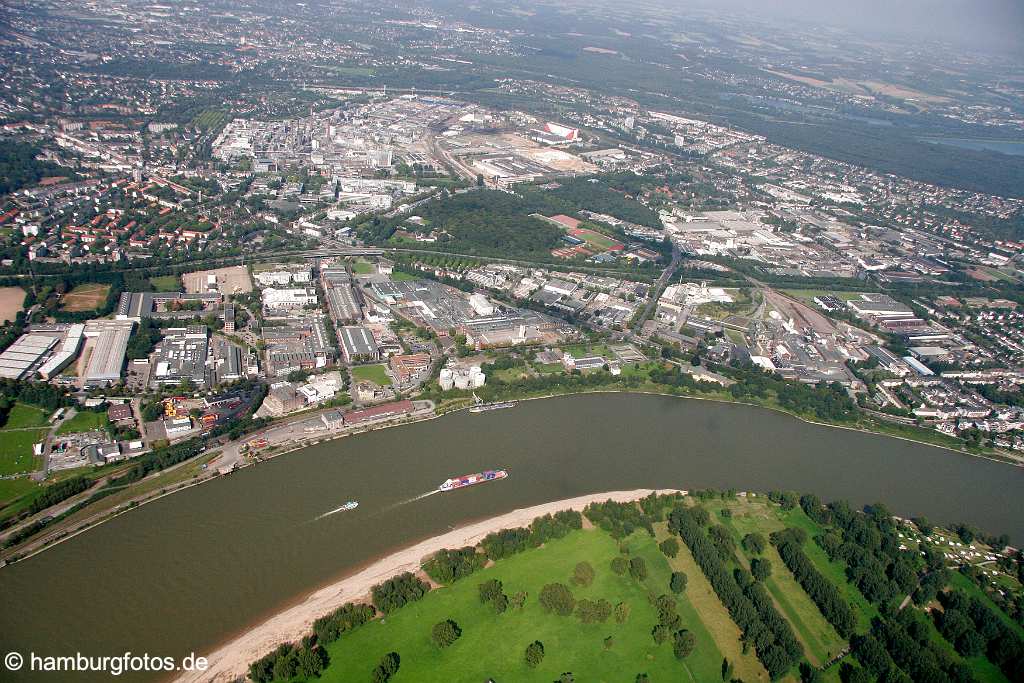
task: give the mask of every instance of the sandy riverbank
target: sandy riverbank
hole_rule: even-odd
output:
[[[295,605],[279,613],[207,655],[210,667],[204,672],[186,674],[176,680],[183,682],[232,681],[244,677],[251,662],[268,653],[281,643],[296,641],[311,632],[313,621],[348,602],[367,600],[372,586],[400,573],[418,571],[423,558],[440,549],[475,545],[490,533],[503,529],[525,526],[537,517],[567,509],[582,510],[588,503],[611,499],[617,501],[637,500],[654,492],[669,493],[673,490],[638,489],[593,494],[519,509],[506,514],[469,524],[410,546],[377,561],[357,572],[316,591]]]

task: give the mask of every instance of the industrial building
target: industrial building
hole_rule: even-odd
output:
[[[85,324],[78,323],[67,326],[63,340],[55,350],[55,352],[38,370],[39,375],[45,380],[51,379],[59,373],[77,357],[83,343]]]
[[[467,368],[443,368],[440,373],[439,382],[442,390],[447,391],[454,388],[459,389],[473,389],[478,388],[484,385],[486,381],[485,375],[482,371],[480,366],[474,365]]]
[[[201,325],[194,325],[182,328],[171,328],[166,330],[163,338],[158,344],[153,355],[153,370],[151,385],[155,388],[165,385],[175,385],[187,380],[195,387],[201,387],[207,384],[208,335],[206,326]]]
[[[58,340],[53,337],[29,333],[23,335],[4,351],[0,355],[0,377],[8,379],[20,380],[28,377],[43,364],[43,360],[47,355],[57,344]]]
[[[280,289],[270,288],[264,289],[262,295],[264,310],[269,313],[301,309],[307,306],[315,306],[318,302],[316,290],[308,287],[300,288]]]
[[[372,334],[367,328],[360,326],[346,326],[339,329],[339,335],[345,360],[350,364],[365,361],[375,361],[379,359],[379,350]]]
[[[124,366],[127,347],[134,324],[133,320],[90,320],[85,325],[84,336],[92,342],[92,353],[83,380],[84,387],[96,387],[109,386],[120,381],[122,371]]]
[[[328,330],[322,314],[289,321],[286,325],[263,326],[263,337],[266,347],[267,371],[270,376],[283,376],[294,370],[320,368],[334,362],[337,354],[335,347],[328,338]]]
[[[187,293],[177,292],[147,292],[137,293],[125,292],[121,294],[115,316],[119,320],[131,320],[138,322],[147,317],[160,318],[192,317],[197,307],[202,311],[218,306],[222,300],[222,295],[216,292]]]
[[[346,268],[324,268],[321,272],[321,280],[327,302],[328,310],[335,323],[340,324],[359,320],[361,316],[361,309],[356,292],[352,286],[351,278]]]

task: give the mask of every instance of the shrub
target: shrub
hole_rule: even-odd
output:
[[[629,567],[628,561],[625,557],[617,556],[611,560],[611,568],[614,573],[620,576],[625,574]]]
[[[669,586],[672,592],[679,594],[685,591],[688,581],[687,575],[683,572],[676,571],[672,573]]]

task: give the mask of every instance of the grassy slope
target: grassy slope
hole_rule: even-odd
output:
[[[26,477],[21,477],[14,479],[0,479],[0,508],[4,508],[4,505],[26,494],[39,488],[39,484]]]
[[[3,430],[35,427],[42,427],[47,425],[49,414],[41,408],[21,403],[18,403],[13,406],[8,415],[7,421],[3,426]]]
[[[572,671],[580,681],[632,681],[638,672],[647,672],[652,680],[705,681],[720,679],[721,655],[699,630],[695,612],[681,611],[685,622],[691,625],[698,639],[696,651],[682,664],[674,658],[669,642],[657,646],[649,634],[658,617],[647,596],[648,589],[657,594],[667,591],[669,568],[665,558],[646,534],[636,534],[628,541],[633,554],[645,557],[651,574],[643,584],[611,572],[608,565],[617,552],[616,542],[603,532],[592,530],[576,532],[536,550],[503,560],[451,586],[433,592],[424,599],[383,620],[373,622],[328,646],[332,663],[321,680],[328,681],[365,680],[384,654],[394,649],[401,655],[401,668],[392,681],[482,681],[493,675],[497,680],[554,680],[563,672]],[[596,579],[589,588],[573,587],[575,597],[604,598],[614,604],[621,601],[629,603],[632,612],[626,623],[582,624],[575,618],[546,614],[536,600],[542,586],[553,581],[567,582],[574,565],[585,558],[596,568]],[[502,579],[507,595],[525,589],[530,596],[522,613],[513,609],[499,616],[477,600],[477,585],[490,578]],[[451,647],[440,651],[430,641],[430,626],[446,618],[453,618],[463,630],[462,637]],[[531,671],[524,663],[524,648],[534,640],[543,641],[547,655],[539,668]],[[615,640],[612,648],[606,651],[602,640],[609,635]]]

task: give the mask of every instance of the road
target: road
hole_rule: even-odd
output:
[[[640,324],[642,327],[642,322],[648,320],[653,312],[654,308],[657,304],[659,296],[677,269],[682,256],[680,251],[673,241],[672,259],[661,275],[652,287],[650,298],[640,319]],[[634,338],[635,327],[624,337],[628,341]]]

